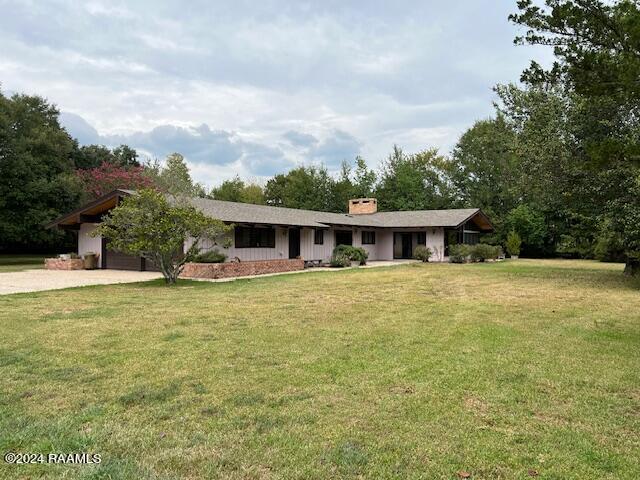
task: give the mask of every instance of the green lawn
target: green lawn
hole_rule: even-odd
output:
[[[31,269],[44,268],[44,259],[55,255],[31,255],[27,254],[25,255],[0,255],[0,273],[8,272],[21,271]]]
[[[157,283],[95,287],[0,297],[0,452],[98,452],[104,458],[100,466],[5,465],[0,459],[0,478],[284,478],[458,478],[458,472],[469,472],[472,479],[502,478],[581,479],[636,479],[640,473],[640,284],[622,276],[622,266],[583,261],[524,261],[466,265],[416,264],[387,268],[307,273],[225,283],[184,282],[171,289]]]

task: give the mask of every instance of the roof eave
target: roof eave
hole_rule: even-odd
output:
[[[491,232],[495,230],[494,226],[488,217],[481,209],[477,209],[477,210],[455,226],[455,228],[458,228],[464,225],[465,223],[473,218],[478,215],[481,215],[488,225],[489,225],[490,229],[482,230],[486,232]]]
[[[121,189],[116,189],[112,191],[62,216],[48,223],[44,224],[44,228],[49,229],[58,226],[67,220],[72,218],[110,199],[117,196],[122,196],[122,197],[131,195],[131,193]]]

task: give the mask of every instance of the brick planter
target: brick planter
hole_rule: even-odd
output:
[[[72,259],[50,258],[46,258],[45,261],[45,269],[52,270],[82,270],[84,266],[84,263],[82,259]]]
[[[186,264],[181,276],[187,278],[205,278],[214,279],[234,277],[258,275],[283,272],[304,270],[304,261],[301,259],[279,259],[277,260],[268,260],[221,263],[190,263]]]

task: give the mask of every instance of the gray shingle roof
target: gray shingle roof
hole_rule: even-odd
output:
[[[259,205],[248,204],[200,198],[191,198],[190,203],[208,215],[226,222],[284,225],[321,228],[336,225],[371,227],[415,228],[420,227],[456,227],[480,211],[479,209],[461,209],[379,212],[374,214],[354,215]]]
[[[332,225],[384,228],[456,227],[473,217],[480,221],[484,230],[492,230],[491,224],[485,215],[478,209],[460,209],[380,212],[372,214],[355,215],[249,204],[197,198],[190,198],[186,200],[207,215],[229,223],[239,223],[326,228]],[[107,200],[118,194],[134,195],[138,192],[132,190],[118,189],[47,224],[48,228],[59,224],[79,222],[78,215],[87,209]]]

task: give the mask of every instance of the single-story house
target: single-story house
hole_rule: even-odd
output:
[[[349,199],[348,213],[335,213],[240,203],[191,197],[190,203],[209,216],[234,225],[230,240],[231,246],[227,248],[205,242],[201,247],[204,251],[218,249],[227,255],[228,260],[248,261],[302,258],[306,261],[328,262],[336,245],[345,244],[364,248],[369,253],[369,260],[387,260],[412,258],[416,245],[425,245],[433,251],[432,261],[446,261],[449,243],[477,244],[480,234],[493,231],[493,226],[485,214],[478,208],[433,210],[378,212],[376,198]],[[143,270],[148,268],[144,259],[108,250],[105,239],[90,235],[103,216],[116,206],[121,199],[136,192],[128,190],[116,190],[51,222],[48,226],[76,231],[78,238],[78,253],[82,255],[88,252],[98,253],[100,268]]]

